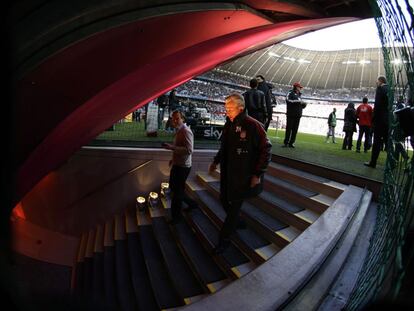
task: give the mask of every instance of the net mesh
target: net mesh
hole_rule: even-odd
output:
[[[356,310],[379,298],[394,299],[398,296],[405,276],[406,266],[414,252],[402,254],[408,229],[413,220],[414,207],[413,200],[414,161],[409,156],[408,150],[413,148],[414,142],[413,123],[413,92],[414,88],[413,63],[413,44],[414,14],[408,0],[371,0],[377,26],[383,48],[384,63],[389,90],[389,139],[387,145],[387,156],[382,191],[380,195],[377,217],[368,253],[360,274],[346,308],[348,310]]]

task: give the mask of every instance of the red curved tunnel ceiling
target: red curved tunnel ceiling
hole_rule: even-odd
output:
[[[18,86],[17,116],[18,120],[17,140],[20,144],[18,154],[25,155],[25,161],[18,171],[17,182],[17,199],[21,198],[44,176],[59,165],[83,145],[87,143],[127,113],[174,87],[240,54],[253,51],[307,31],[354,20],[354,18],[337,18],[288,22],[275,25],[264,19],[245,11],[207,11],[164,16],[137,22],[106,31],[95,35],[70,46],[46,60],[20,82]]]

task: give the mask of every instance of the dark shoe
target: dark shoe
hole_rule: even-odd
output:
[[[181,222],[181,218],[174,218],[168,221],[166,222],[170,225],[176,225]]]
[[[292,144],[287,145],[290,147],[288,148],[294,148],[296,147]]]
[[[230,241],[228,240],[223,240],[225,241],[220,241],[217,246],[213,249],[213,254],[217,254],[215,255],[222,254],[230,245]]]
[[[246,229],[247,227],[247,225],[245,221],[241,220],[240,220],[237,225],[237,229]]]
[[[364,165],[368,167],[375,168],[376,166],[377,165],[370,163],[372,162],[365,162]]]
[[[196,204],[194,205],[189,206],[184,209],[186,211],[190,211],[196,209],[197,209],[200,207]]]
[[[356,153],[360,153],[360,150],[358,149],[357,148]]]
[[[289,145],[285,144],[281,147],[285,148],[288,147],[288,146]]]
[[[369,150],[364,150],[364,153],[367,153],[368,151]]]

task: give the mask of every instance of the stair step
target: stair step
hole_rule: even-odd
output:
[[[162,309],[180,306],[184,304],[183,300],[179,296],[174,287],[168,274],[168,271],[165,266],[163,258],[152,229],[152,226],[148,225],[139,226],[140,239],[148,273],[152,286],[155,297],[159,307]]]
[[[308,190],[293,183],[285,180],[283,180],[274,176],[265,174],[264,176],[265,184],[265,188],[267,183],[270,183],[279,187],[289,189],[299,195],[306,197],[311,197],[316,195],[319,193],[312,191]]]
[[[136,305],[132,286],[131,273],[129,263],[127,241],[125,240],[115,240],[115,261],[116,283],[119,305],[122,310],[136,310]]]
[[[187,298],[203,294],[203,290],[198,281],[194,276],[191,270],[176,243],[172,235],[169,227],[164,217],[159,217],[157,218],[153,218],[153,230],[162,254],[163,254],[165,264],[169,272],[170,277],[177,291],[184,300]]]
[[[206,294],[201,294],[199,295],[187,298],[184,299],[186,305],[188,305],[196,302],[206,297],[208,295]]]
[[[262,199],[272,203],[282,209],[290,213],[294,214],[304,210],[304,208],[288,201],[281,198],[277,195],[271,192],[267,191],[263,191],[259,196]]]
[[[256,249],[256,251],[265,261],[269,259],[276,254],[282,249],[276,245],[272,243],[272,244],[267,245],[258,249]]]
[[[149,278],[141,245],[139,234],[138,232],[131,232],[127,234],[128,248],[129,260],[131,264],[131,278],[135,296],[139,310],[157,310],[159,309],[155,299],[150,280]]]
[[[309,223],[313,223],[314,222],[318,219],[319,216],[320,215],[308,209],[303,209],[305,210],[295,213],[294,215],[300,218]]]
[[[331,197],[336,198],[341,194],[346,187],[347,186],[342,184],[336,183],[337,184],[331,183],[331,180],[305,172],[301,171],[297,169],[285,166],[273,162],[269,164],[267,174],[295,183],[300,186],[312,191],[315,191],[319,193],[322,193]]]
[[[223,280],[217,281],[213,283],[209,283],[208,286],[209,291],[212,293],[217,292],[217,291],[231,283],[231,280],[229,279],[225,279]]]
[[[351,220],[332,251],[318,270],[318,271],[301,290],[295,298],[287,305],[285,309],[294,311],[307,310],[316,310],[320,305],[321,301],[325,298],[327,293],[345,264],[354,245],[357,236],[363,226],[366,215],[369,208],[372,196],[372,193],[368,192],[363,192],[359,203],[354,214],[350,216]]]
[[[105,304],[110,308],[115,308],[118,304],[116,293],[116,289],[115,284],[116,284],[115,269],[115,254],[114,231],[114,220],[113,219],[106,221],[104,229],[104,288]]]
[[[245,202],[242,208],[242,212],[245,214],[250,218],[254,219],[258,222],[259,222],[264,226],[268,228],[273,231],[278,231],[287,227],[289,226],[285,224],[270,216],[261,210],[257,208],[251,204],[247,202]]]
[[[104,288],[105,304],[110,308],[116,308],[118,304],[118,301],[116,293],[116,288],[115,283],[116,285],[115,266],[115,246],[105,246],[104,249]]]
[[[184,251],[187,257],[192,264],[193,269],[197,274],[199,278],[204,283],[206,287],[210,289],[209,284],[213,284],[220,281],[227,279],[225,275],[220,269],[208,253],[200,244],[200,243],[188,225],[184,222],[180,222],[174,226],[173,231],[177,238],[178,242]]]
[[[289,226],[274,233],[290,243],[291,242],[302,233],[301,231],[293,227]]]
[[[250,257],[257,263],[262,263],[264,258],[256,253],[256,249],[265,246],[271,243],[264,239],[248,227],[244,229],[237,229],[236,231],[237,235],[234,239],[235,243]],[[212,195],[209,191],[205,190],[200,190],[194,192],[199,199],[203,202],[202,208],[205,212],[212,220],[215,224],[217,228],[221,228],[225,220],[226,214],[220,203],[218,199]]]
[[[264,191],[257,197],[251,198],[246,201],[249,202],[254,206],[265,212],[265,218],[271,218],[276,219],[282,223],[296,227],[304,231],[312,222],[313,217],[306,218],[294,214],[302,211],[307,210],[280,198],[276,195],[268,191]],[[215,177],[202,173],[198,173],[197,177],[199,181],[208,188],[212,190],[214,195],[218,198],[219,194],[220,182]]]
[[[258,208],[257,208],[248,202],[244,202],[242,208],[242,212],[249,217],[253,218],[260,222],[264,225],[270,228],[271,230],[276,231],[287,227],[287,225],[283,223],[272,217]],[[219,182],[214,181],[212,182],[208,182],[208,186],[214,189],[217,193],[219,190]],[[215,205],[213,202],[214,198],[210,197],[208,203],[210,208]],[[221,208],[214,209],[219,211],[224,214],[223,221],[225,216],[225,211]],[[207,194],[203,193],[203,197],[207,197]]]
[[[77,299],[81,299],[81,298],[83,294],[84,276],[84,263],[86,248],[88,237],[88,232],[84,232],[81,236],[80,240],[77,254],[77,258],[75,267],[72,272],[72,284],[71,289],[73,294]]]
[[[118,298],[119,305],[122,310],[136,310],[136,305],[132,284],[128,250],[128,247],[126,237],[126,221],[125,217],[122,213],[121,215],[115,215],[115,261],[116,283]]]
[[[93,265],[93,269],[92,292],[92,298],[95,303],[102,302],[104,297],[104,286],[103,288],[104,282],[104,228],[101,224],[96,227],[96,232],[94,244]]]
[[[92,297],[89,296],[92,291],[93,281],[93,269],[94,271],[93,262],[93,252],[95,240],[95,235],[96,231],[94,229],[90,229],[88,233],[87,242],[85,251],[85,255],[83,265],[83,288],[82,286],[83,291],[82,296],[84,300],[88,300]]]
[[[247,222],[253,226],[255,230],[269,240],[281,247],[285,246],[297,236],[301,231],[293,227],[287,225],[274,218],[248,202],[244,202],[242,208],[241,216],[246,219]],[[217,194],[219,184],[217,181],[209,182],[205,182],[204,175],[200,174],[199,177],[205,184]],[[214,202],[214,199],[210,194],[209,201],[209,209],[220,210]],[[201,193],[206,198],[209,194],[205,191],[196,191],[197,194]],[[221,211],[225,214],[224,210]]]
[[[320,183],[326,183],[330,181],[329,179],[319,176],[300,170],[290,167],[280,164],[274,162],[270,162],[269,165],[269,169],[273,168],[279,170],[285,171],[290,173],[296,175],[309,179],[313,180]]]
[[[265,176],[264,190],[272,193],[298,206],[305,208],[310,209],[320,214],[324,212],[330,205],[318,200],[318,193],[307,190],[294,185],[294,184],[286,182],[272,176]],[[315,197],[315,199],[312,198]]]
[[[201,234],[205,241],[210,252],[215,246],[218,243],[219,233],[217,229],[211,222],[205,214],[201,210],[197,209],[187,214],[191,219],[197,230]],[[225,268],[229,268],[234,273],[233,267],[237,269],[237,267],[250,261],[243,253],[232,244],[220,255],[223,259],[226,266]],[[234,274],[234,276],[238,277],[238,273]]]

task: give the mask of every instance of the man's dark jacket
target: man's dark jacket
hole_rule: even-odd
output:
[[[387,83],[377,87],[375,97],[374,107],[373,114],[373,126],[380,126],[388,125],[388,94],[387,96],[388,91],[388,87]]]
[[[255,89],[250,89],[243,94],[245,101],[246,108],[248,115],[252,117],[260,122],[264,124],[266,121],[268,116],[267,111],[267,109],[265,99],[265,95],[262,91]]]
[[[295,117],[300,118],[302,115],[302,111],[304,107],[303,103],[300,97],[301,93],[296,93],[293,89],[288,92],[288,93],[286,97],[287,111],[287,116],[290,117]]]
[[[240,200],[257,195],[263,190],[263,175],[266,170],[271,158],[271,144],[267,137],[262,124],[257,121],[243,112],[238,115],[232,122],[227,118],[223,131],[220,148],[214,159],[214,163],[220,164],[220,191],[221,199],[227,201]],[[250,182],[253,175],[261,177],[261,183],[252,189],[250,186]]]
[[[263,92],[265,96],[265,100],[267,113],[267,117],[268,119],[272,119],[272,114],[273,110],[272,105],[272,96],[270,84],[264,81],[263,81],[259,83],[257,89]]]

